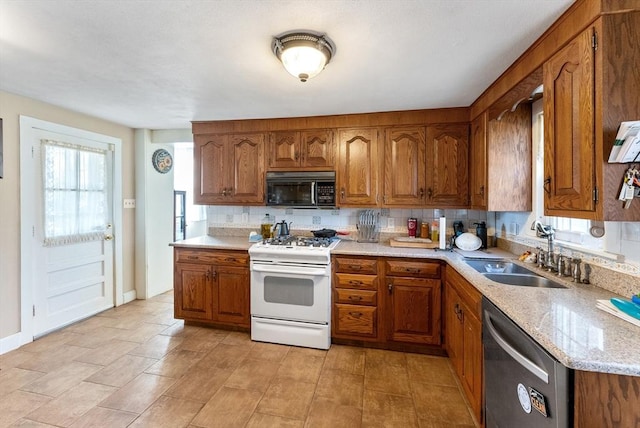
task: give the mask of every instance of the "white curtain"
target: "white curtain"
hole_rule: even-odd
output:
[[[103,239],[108,217],[107,151],[84,146],[51,140],[42,140],[42,168],[44,205],[44,246],[54,246]]]

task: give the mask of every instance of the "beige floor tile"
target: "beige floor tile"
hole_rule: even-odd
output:
[[[192,401],[163,396],[157,400],[136,420],[128,427],[144,427],[163,428],[186,427],[203,406],[203,403],[197,403]]]
[[[20,348],[1,355],[0,356],[0,370],[4,370],[15,367],[18,367],[22,364],[38,356],[38,354],[23,351],[22,348]]]
[[[67,329],[63,329],[49,334],[23,346],[21,350],[28,352],[38,353],[45,352],[50,352],[58,347],[63,345],[69,341],[70,341],[80,336],[76,333]]]
[[[125,428],[134,420],[138,417],[138,414],[100,407],[95,407],[73,423],[69,428],[99,428],[103,427],[114,428]]]
[[[84,320],[69,326],[66,330],[76,333],[84,335],[90,335],[101,334],[102,330],[107,329],[111,330],[113,333],[120,329],[115,329],[114,326],[117,322],[117,320],[113,318],[106,317],[98,315]]]
[[[228,345],[221,342],[196,364],[196,368],[217,368],[227,370],[236,368],[242,363],[249,353],[251,349],[251,346],[241,345]]]
[[[141,356],[149,358],[160,359],[181,343],[185,339],[178,337],[174,337],[161,335],[157,335],[130,351],[129,354]]]
[[[475,424],[468,425],[470,424],[463,424],[453,423],[450,421],[446,421],[434,419],[423,419],[419,419],[419,424],[420,428],[476,428]]]
[[[304,420],[308,413],[310,404],[313,397],[316,385],[313,383],[309,383],[280,378],[275,378],[270,384],[258,406],[257,411],[261,413],[269,414],[294,419]]]
[[[134,413],[141,413],[151,404],[175,383],[175,379],[143,373],[126,385],[113,393],[99,404],[100,406]]]
[[[74,346],[66,344],[41,353],[35,354],[33,358],[24,361],[19,364],[18,367],[29,370],[44,372],[50,372],[58,369],[86,353],[91,350],[87,348]]]
[[[229,332],[228,336],[221,342],[229,345],[253,345],[254,342],[252,342],[249,333],[241,332]]]
[[[0,427],[8,426],[22,418],[27,414],[35,410],[48,402],[51,398],[43,395],[26,392],[20,390],[16,390],[5,396],[0,399]]]
[[[165,311],[154,315],[149,318],[144,319],[147,323],[163,325],[170,326],[178,321],[173,317],[173,310],[169,311]]]
[[[225,428],[244,427],[250,418],[262,396],[262,393],[253,390],[239,389],[224,387],[218,391],[196,416],[191,423],[195,426],[215,428]]]
[[[58,426],[68,426],[107,397],[114,392],[115,388],[103,385],[95,384],[87,382],[82,382],[24,417],[27,419]]]
[[[245,359],[234,371],[225,383],[225,386],[233,388],[248,389],[264,392],[268,387],[270,382],[275,375],[280,366],[277,362],[262,360]]]
[[[398,396],[376,391],[364,390],[363,411],[362,427],[368,427],[403,428],[418,427],[418,421],[411,397]]]
[[[110,339],[105,341],[96,348],[85,353],[78,357],[76,361],[94,364],[104,366],[111,364],[119,358],[131,351],[139,345],[134,342],[125,341],[114,339]]]
[[[292,346],[291,349],[293,352],[309,356],[316,357],[326,358],[327,354],[328,354],[328,350],[302,347]]]
[[[457,387],[415,383],[411,386],[417,414],[420,418],[441,420],[446,422],[473,425],[473,419],[460,391]]]
[[[217,341],[212,340],[208,340],[205,338],[200,338],[195,336],[185,337],[184,340],[175,349],[207,353],[211,351],[215,348],[220,344],[221,339]]]
[[[212,367],[214,368],[195,368],[191,370],[178,380],[165,394],[170,397],[186,399],[205,404],[223,385],[233,372],[233,370],[225,370]]]
[[[313,354],[305,351],[300,348],[292,347],[282,362],[277,374],[280,377],[306,382],[317,383],[324,364],[325,357]]]
[[[139,343],[143,344],[153,338],[161,332],[165,330],[167,326],[158,324],[140,323],[137,321],[130,321],[126,320],[121,324],[130,326],[135,325],[139,326],[134,330],[124,330],[115,338]]]
[[[202,327],[190,326],[185,325],[183,320],[179,320],[170,326],[166,327],[160,334],[162,335],[178,337],[182,337],[184,338],[195,335],[199,330],[203,329]]]
[[[87,381],[117,387],[122,387],[142,373],[149,367],[159,360],[127,354],[105,367],[86,379]]]
[[[304,425],[304,421],[300,420],[285,418],[277,416],[258,413],[259,412],[254,412],[246,426],[246,428],[302,428]]]
[[[178,378],[184,374],[196,363],[204,357],[205,353],[189,351],[187,350],[173,350],[163,358],[144,371],[147,373],[169,377]]]
[[[364,388],[370,390],[385,392],[391,394],[408,396],[412,395],[406,368],[395,365],[389,365],[382,363],[377,363],[371,367],[367,362],[364,380]]]
[[[11,428],[19,427],[26,428],[57,428],[56,426],[26,419],[21,419],[8,426]]]
[[[316,397],[322,397],[330,401],[340,405],[362,408],[362,404],[364,387],[364,376],[344,372],[336,370],[324,370],[319,379],[315,393]]]
[[[253,359],[273,361],[276,362],[282,362],[287,355],[291,347],[287,345],[283,345],[270,343],[259,342],[255,342],[252,347],[248,357]]]
[[[343,371],[355,374],[364,375],[365,359],[365,349],[338,345],[332,345],[326,356],[325,361],[324,369],[337,370]]]
[[[341,405],[335,402],[322,398],[316,397],[312,402],[310,412],[305,424],[305,428],[357,428],[361,426],[362,418],[362,409],[356,407]]]
[[[406,353],[385,350],[368,348],[365,350],[366,360],[366,366],[367,368],[379,365],[395,366],[396,367],[406,368],[407,364]]]
[[[45,375],[45,373],[17,368],[16,367],[0,370],[0,398],[28,384]]]
[[[416,354],[406,354],[408,375],[411,382],[425,383],[441,385],[456,386],[457,384],[450,365],[448,358]]]
[[[56,397],[75,386],[101,369],[101,366],[78,362],[73,361],[63,366],[57,370],[51,372],[29,384],[21,387],[21,390],[45,395],[52,397]]]

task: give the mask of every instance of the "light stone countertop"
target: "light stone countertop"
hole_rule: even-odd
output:
[[[563,283],[568,288],[562,289],[510,286],[491,281],[465,263],[461,255],[453,252],[424,249],[391,247],[387,244],[358,243],[354,241],[343,241],[332,251],[332,255],[377,256],[436,259],[445,261],[464,277],[552,355],[567,367],[580,370],[640,376],[640,328],[596,308],[596,300],[617,297],[615,293],[590,285],[576,284],[518,261],[516,256],[496,248],[489,249],[491,256],[515,258],[514,263],[523,265],[546,277]],[[246,237],[218,237],[204,236],[171,244],[178,247],[211,248],[245,250],[252,245]]]

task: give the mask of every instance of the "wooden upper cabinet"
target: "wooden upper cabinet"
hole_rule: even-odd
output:
[[[418,206],[424,204],[426,163],[425,152],[425,127],[408,127],[410,128],[387,129],[385,133],[384,150],[383,206]]]
[[[427,166],[426,179],[426,204],[435,207],[467,207],[469,203],[468,172],[469,128],[468,124],[445,124],[426,126],[426,149],[427,153],[426,162]]]
[[[334,170],[334,148],[333,131],[324,129],[319,130],[299,131],[284,131],[272,132],[269,137],[267,161],[267,170],[295,170],[301,168],[308,170]]]
[[[487,210],[487,127],[487,113],[485,112],[471,122],[471,135],[469,152],[470,160],[470,196],[472,209],[483,210]]]
[[[210,135],[195,135],[194,142],[194,203],[199,204],[262,204],[264,200],[264,134]]]
[[[563,215],[568,211],[581,212],[587,217],[592,217],[596,207],[595,154],[594,137],[594,87],[595,83],[594,66],[595,51],[594,40],[596,32],[595,28],[588,28],[544,64],[545,159],[545,215]]]
[[[341,206],[359,206],[370,207],[378,205],[378,172],[380,168],[379,161],[378,128],[363,128],[361,129],[348,129],[340,130],[338,134],[339,158],[337,173],[337,186],[339,193],[337,203]]]

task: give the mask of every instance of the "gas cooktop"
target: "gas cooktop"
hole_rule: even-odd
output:
[[[322,238],[298,236],[288,236],[284,237],[276,237],[261,241],[263,245],[270,246],[313,247],[332,247],[332,243],[336,242],[336,246],[339,239],[337,238]]]
[[[284,262],[283,261],[295,263],[296,262],[329,264],[330,260],[330,251],[338,245],[340,241],[338,238],[320,238],[308,237],[289,236],[285,237],[278,237],[265,240],[252,245],[249,250],[252,261]]]

